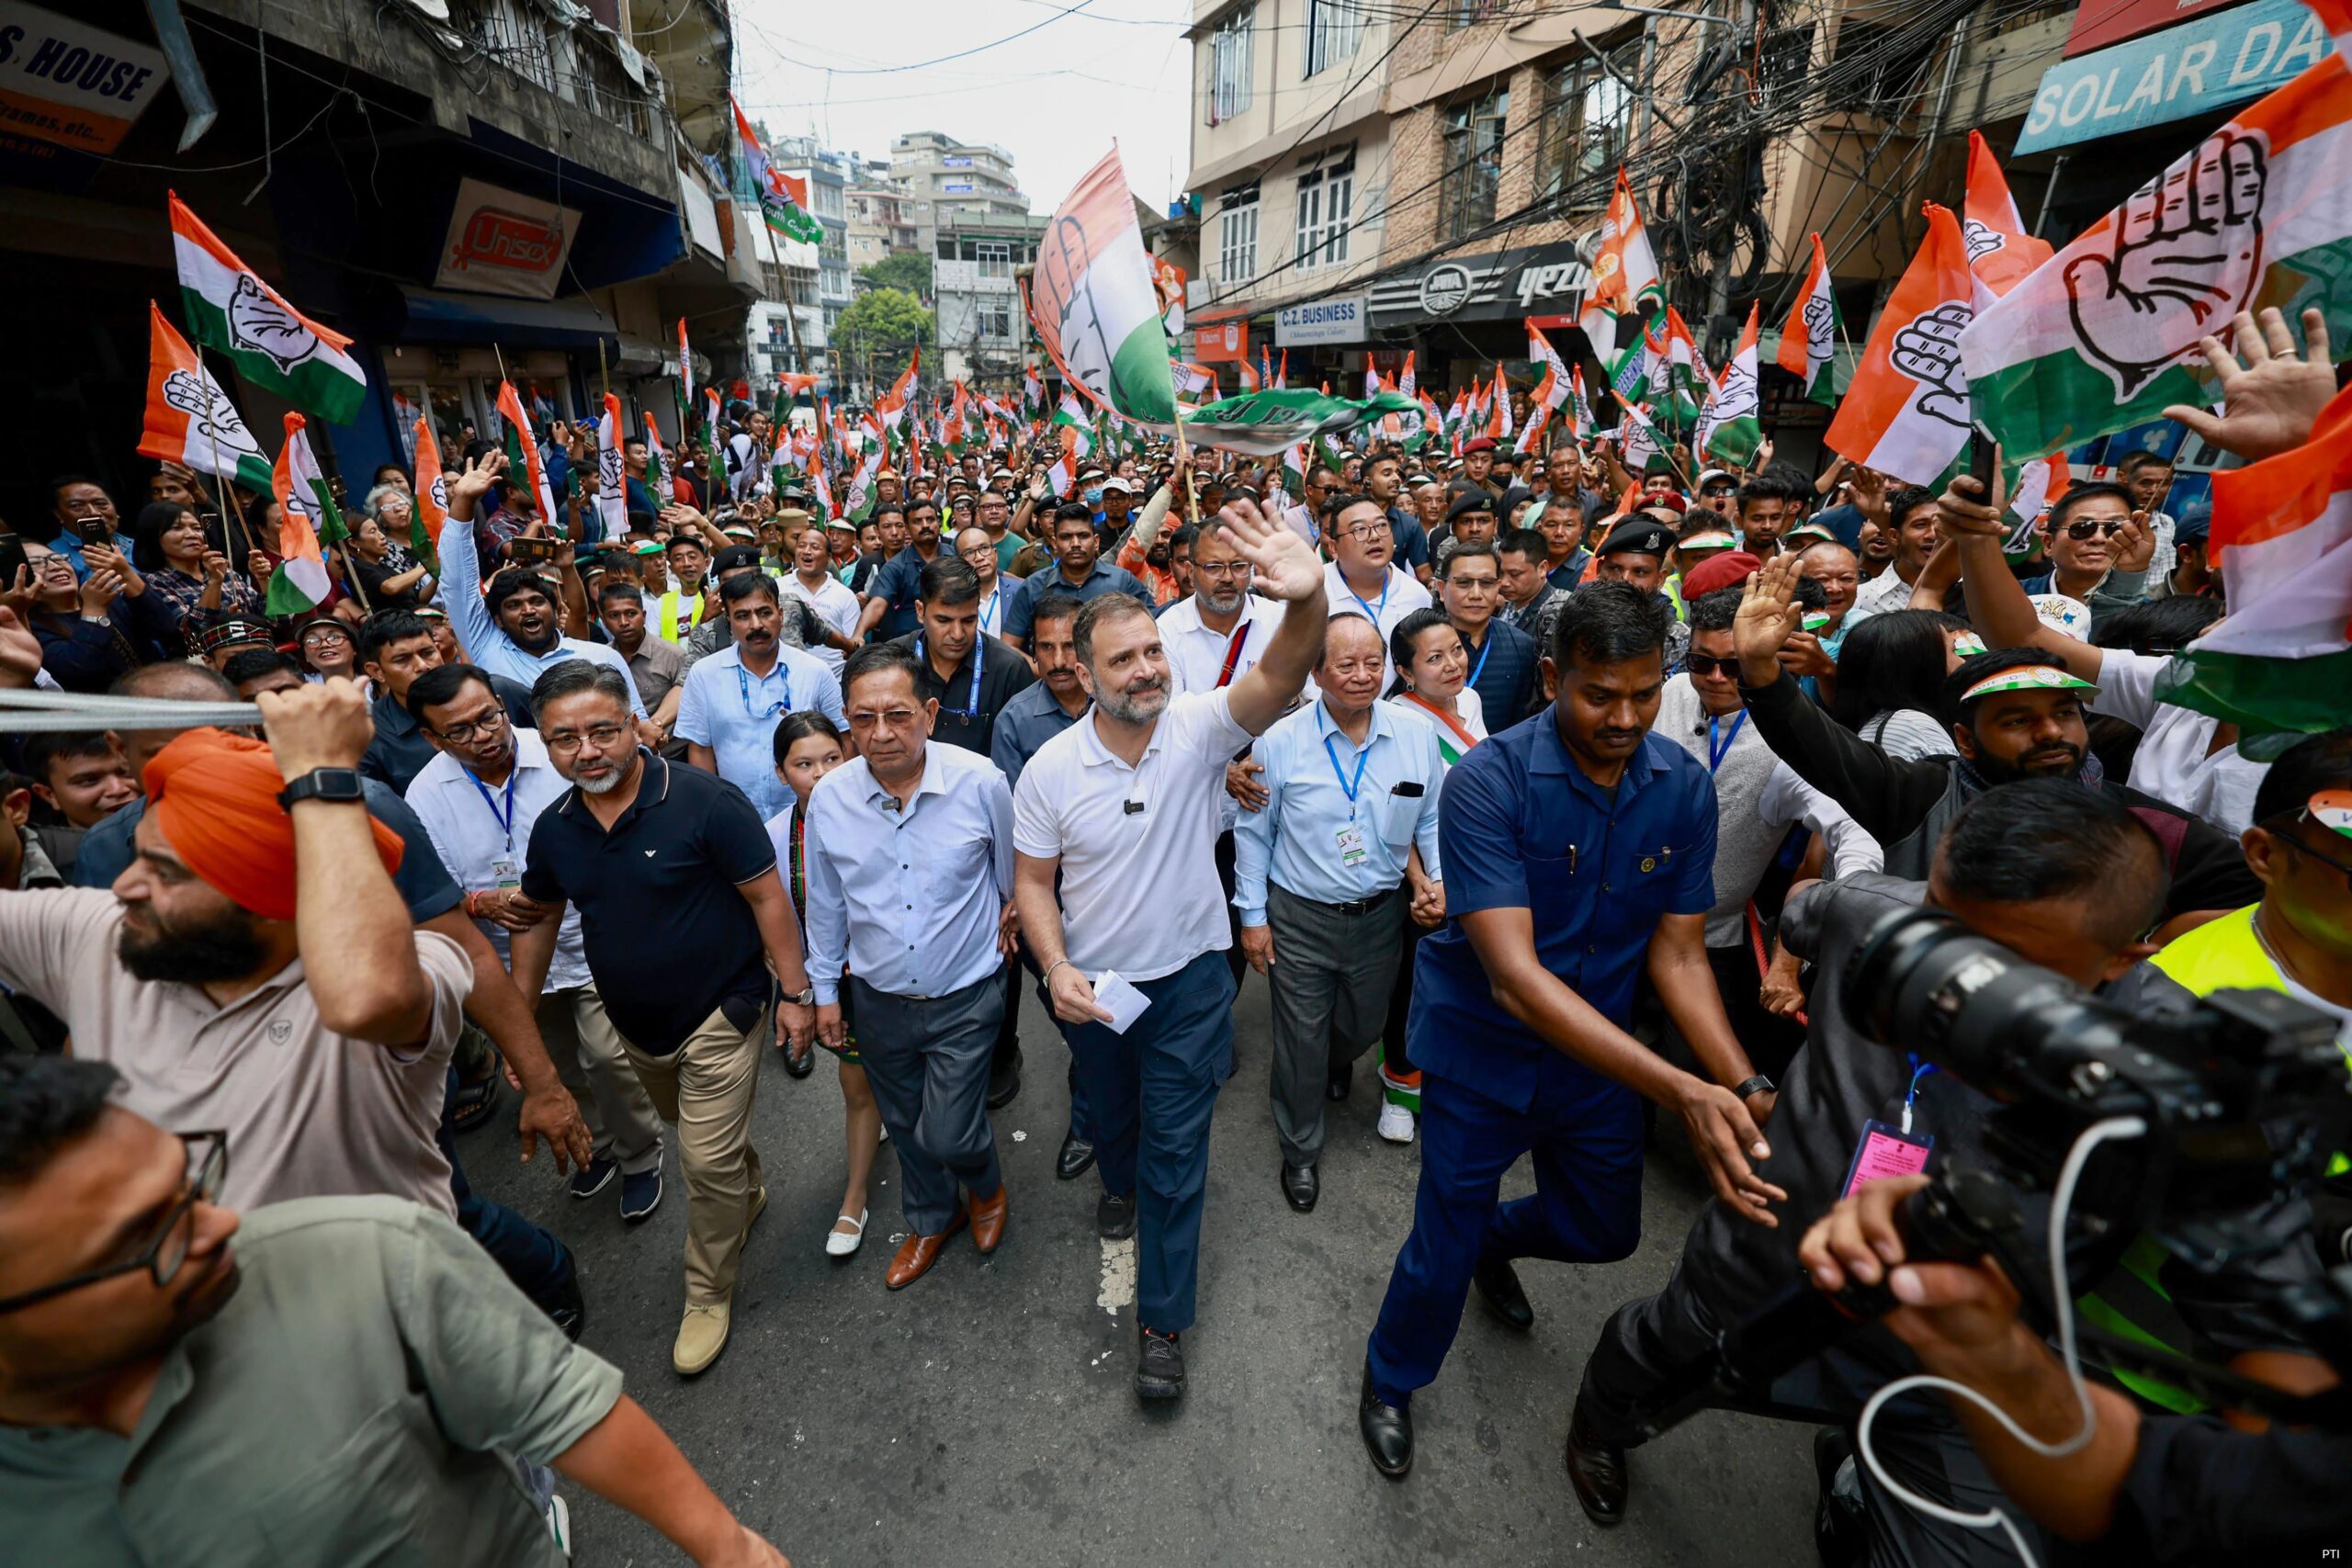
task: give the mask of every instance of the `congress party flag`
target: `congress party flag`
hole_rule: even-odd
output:
[[[1408,422],[1426,421],[1422,404],[1388,389],[1367,400],[1350,400],[1306,388],[1263,389],[1254,393],[1242,393],[1186,412],[1184,430],[1190,443],[1255,456],[1273,456],[1297,445],[1337,434],[1396,413]]]
[[[607,391],[604,396],[604,411],[597,426],[597,506],[603,541],[620,540],[628,532],[627,479],[622,440],[623,416],[618,397]]]
[[[1962,228],[1971,270],[1980,287],[1974,304],[1979,311],[2008,292],[2053,254],[2051,244],[2028,233],[2000,166],[1980,131],[1970,130]]]
[[[509,468],[506,482],[510,489],[519,488],[551,530],[559,530],[561,525],[539,451],[519,397],[511,382],[502,382],[494,404],[504,426]]]
[[[240,375],[329,423],[347,425],[355,417],[366,395],[366,374],[348,351],[353,341],[303,316],[222,243],[173,192],[167,198],[185,317],[196,342],[229,354]]]
[[[673,487],[675,475],[673,461],[662,440],[657,424],[650,410],[642,414],[650,457],[649,478],[653,479],[658,506],[671,505],[676,496]]]
[[[2346,609],[2352,605],[2352,389],[2333,398],[2303,446],[2247,467],[2214,473],[2210,545],[2229,585],[2230,615],[2177,656],[2156,683],[2159,698],[2234,723],[2247,735],[2328,730],[2352,723],[2352,645],[2347,645]]]
[[[1817,231],[1810,235],[1811,259],[1808,273],[1781,336],[1777,358],[1778,366],[1804,380],[1808,400],[1834,406],[1839,401],[1835,371],[1838,343],[1842,325],[1821,239]]]
[[[2041,454],[2159,418],[2168,405],[2206,406],[2215,400],[2215,373],[2197,350],[2202,335],[2224,332],[2234,312],[2277,306],[2293,324],[2304,308],[2320,308],[2335,342],[2352,341],[2352,80],[2342,54],[2330,54],[2226,123],[1980,313],[1961,340],[1963,363],[1984,417],[2009,454]],[[2339,30],[2340,7],[2319,7],[2332,32]]]
[[[291,616],[315,608],[326,600],[330,587],[322,547],[348,536],[329,486],[307,439],[304,415],[289,412],[284,416],[285,443],[274,469],[272,490],[281,512],[277,554],[282,558],[266,588],[266,611],[272,617]]]
[[[1600,232],[1600,243],[1592,266],[1592,281],[1587,294],[1590,303],[1626,313],[1646,314],[1664,298],[1659,269],[1624,170],[1621,166]]]
[[[205,369],[198,353],[179,335],[151,300],[151,362],[143,430],[137,450],[141,455],[183,465],[192,470],[226,479],[259,492],[271,489],[273,468],[230,400]]]
[[[1958,220],[1948,209],[1927,202],[1928,233],[1905,275],[1893,290],[1823,442],[1848,459],[1912,484],[1934,484],[1959,456],[1971,432],[1970,378],[1962,371],[1961,335],[1973,320],[1973,284]],[[2015,452],[2048,450],[2022,443],[2007,448]]]
[[[1135,204],[1115,148],[1085,175],[1054,214],[1043,236],[1031,282],[1030,302],[1035,327],[1068,381],[1102,407],[1148,425],[1171,428],[1177,415],[1176,393],[1152,274],[1136,219]]]
[[[773,164],[740,105],[729,97],[740,148],[759,201],[762,217],[769,229],[787,238],[813,244],[822,243],[823,226],[807,210],[806,185],[787,180]]]
[[[1703,452],[1735,467],[1745,467],[1760,445],[1758,376],[1759,304],[1753,304],[1736,349],[1721,382],[1712,396],[1712,424],[1702,443]]]
[[[447,486],[430,419],[417,420],[413,431],[414,447],[415,490],[410,528],[409,549],[437,578],[440,572],[436,544],[447,520]]]

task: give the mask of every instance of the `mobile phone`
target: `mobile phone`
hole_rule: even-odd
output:
[[[27,570],[29,564],[22,537],[13,535],[0,536],[0,590],[13,590],[20,573]]]
[[[553,561],[560,540],[550,537],[528,536],[519,536],[507,541],[507,550],[510,559],[517,564],[535,564]]]
[[[1993,491],[1993,479],[1998,465],[1998,450],[1996,439],[1980,419],[1973,423],[1973,434],[1968,472],[1983,488],[1983,494],[1989,502]]]
[[[81,521],[82,541],[85,545],[111,548],[116,547],[116,536],[113,528],[101,518],[87,518]]]

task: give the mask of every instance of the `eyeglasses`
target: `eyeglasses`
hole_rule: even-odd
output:
[[[1384,521],[1365,521],[1354,525],[1336,527],[1335,534],[1351,536],[1360,541],[1369,541],[1389,532],[1389,525]]]
[[[1739,661],[1736,656],[1716,658],[1692,652],[1686,656],[1686,663],[1692,675],[1712,675],[1736,680],[1739,673]]]
[[[181,1134],[187,1156],[187,1187],[134,1255],[0,1302],[1,1316],[101,1280],[145,1269],[158,1288],[167,1287],[187,1259],[195,1232],[189,1218],[197,1202],[216,1203],[225,1177],[228,1150],[226,1132],[218,1130]]]
[[[301,639],[306,647],[315,642],[349,641],[348,634],[337,628],[328,627],[315,627],[304,633]]]
[[[877,712],[873,710],[854,710],[849,715],[852,730],[871,730],[878,726],[894,730],[912,728],[920,716],[916,710],[910,708],[895,708]]]
[[[481,719],[458,724],[432,731],[439,738],[458,745],[470,744],[478,739],[486,739],[496,736],[506,722],[505,714],[494,708]]]
[[[2088,540],[2097,533],[2111,538],[2120,532],[2128,524],[2123,520],[2097,520],[2086,519],[2069,523],[2065,526],[2065,534],[2071,539],[2079,542]]]
[[[2278,834],[2296,850],[2304,853],[2344,874],[2348,887],[2352,887],[2352,864],[2324,852],[2299,837]],[[2302,807],[2284,819],[2274,819],[2272,830],[2275,834],[2279,827],[2293,823],[2297,825],[2312,820],[2309,807]]]
[[[1217,579],[1230,578],[1248,579],[1252,573],[1252,564],[1245,560],[1200,562],[1196,558],[1192,565],[1196,574]]]
[[[627,727],[616,725],[598,725],[582,731],[552,731],[542,734],[544,742],[550,752],[570,755],[581,750],[584,743],[592,743],[598,751],[609,750],[631,732]]]

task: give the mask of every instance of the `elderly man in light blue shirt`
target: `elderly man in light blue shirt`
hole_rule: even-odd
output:
[[[919,697],[921,668],[910,649],[895,643],[864,649],[846,662],[850,726],[860,755],[824,776],[808,806],[808,962],[822,1039],[836,1049],[845,1041],[843,991],[857,1021],[860,1059],[899,1153],[908,1233],[885,1278],[888,1289],[901,1289],[927,1271],[948,1239],[968,1222],[977,1249],[992,1253],[1002,1235],[1007,1198],[985,1103],[989,1065],[1006,997],[1001,967],[1013,947],[1012,789],[992,761],[956,747],[929,742],[938,702]]]
[[[1315,675],[1321,699],[1278,720],[1255,745],[1267,805],[1240,818],[1236,835],[1236,893],[1244,953],[1271,984],[1273,1043],[1270,1089],[1284,1197],[1298,1213],[1311,1212],[1320,1195],[1317,1165],[1325,1136],[1325,1102],[1346,1098],[1355,1061],[1381,1034],[1410,908],[1442,909],[1437,813],[1443,770],[1435,729],[1379,697],[1388,651],[1374,622],[1351,609],[1331,617]]]
[[[686,673],[674,732],[688,744],[688,761],[742,789],[764,821],[792,806],[792,795],[776,773],[774,734],[786,712],[816,710],[846,728],[840,683],[831,671],[812,654],[782,643],[781,593],[773,579],[755,571],[729,580],[719,590],[732,639],[729,647],[697,660]]]
[[[441,596],[454,632],[472,665],[530,687],[548,668],[570,659],[582,659],[616,668],[628,683],[632,715],[642,722],[647,717],[626,659],[609,646],[561,636],[560,610],[555,594],[537,574],[510,565],[491,580],[486,594],[475,591],[481,578],[473,520],[478,502],[504,474],[505,457],[493,453],[458,470],[446,483],[447,520],[437,539],[445,590]]]
[[[412,783],[406,795],[441,862],[464,892],[464,906],[511,970],[510,931],[544,918],[519,897],[521,874],[532,829],[541,812],[563,799],[572,786],[552,765],[537,732],[514,727],[481,670],[466,664],[429,669],[412,684],[406,700],[435,755]],[[584,957],[579,909],[568,906],[536,1008],[537,1022],[559,1075],[573,1097],[594,1143],[594,1157],[574,1171],[568,1185],[574,1199],[592,1199],[619,1175],[622,1217],[632,1224],[650,1216],[661,1200],[662,1140],[659,1117],[605,1011]]]

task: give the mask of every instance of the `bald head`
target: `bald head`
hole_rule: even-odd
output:
[[[235,687],[220,674],[208,666],[179,660],[141,666],[119,678],[108,690],[114,694],[175,702],[233,704],[241,700]],[[174,729],[132,729],[113,732],[143,793],[146,763],[183,732]]]

